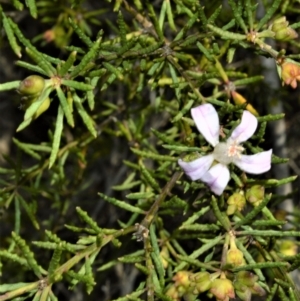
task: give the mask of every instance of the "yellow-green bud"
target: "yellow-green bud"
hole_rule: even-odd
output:
[[[194,283],[191,284],[195,287],[194,291],[198,293],[198,294],[208,290],[210,289],[212,281],[211,282],[210,274],[207,272],[199,272],[190,276],[190,280]]]
[[[226,264],[228,264],[234,267],[237,267],[245,264],[244,256],[242,252],[236,247],[235,241],[235,237],[231,237],[230,240],[230,248],[227,253],[226,258]]]
[[[37,110],[32,117],[32,119],[36,119],[37,118],[49,108],[50,104],[51,101],[49,97],[47,97],[40,106]],[[23,108],[21,109],[27,110],[31,104],[32,104],[37,101],[39,97],[38,96],[36,97],[23,97],[22,100],[22,104]]]
[[[269,30],[270,28],[273,32],[277,33],[276,32],[282,29],[284,29],[288,27],[289,23],[290,22],[286,21],[286,17],[284,16],[282,17],[281,17],[277,19],[270,25]]]
[[[248,287],[252,287],[257,281],[258,280],[258,276],[248,271],[239,271],[236,275],[236,281]]]
[[[270,25],[269,29],[273,31],[275,33],[275,37],[274,38],[279,41],[288,41],[297,38],[298,36],[297,32],[292,28],[288,26],[290,22],[286,21],[286,17],[281,17],[277,19]]]
[[[195,301],[197,299],[198,295],[199,294],[196,294],[190,291],[186,292],[183,296],[184,301]]]
[[[286,21],[286,17],[285,16],[281,16],[283,17],[280,17],[273,21],[273,25],[276,24],[281,23]]]
[[[176,273],[176,275],[171,279],[176,282],[175,283],[176,286],[181,286],[185,288],[191,287],[190,286],[191,282],[190,280],[191,272],[185,271],[180,271]]]
[[[282,240],[280,241],[279,242],[279,249],[280,253],[284,254],[286,256],[293,256],[297,255],[298,247],[295,241],[289,240]]]
[[[264,296],[266,293],[264,289],[257,283],[256,283],[251,287],[250,288],[250,289],[253,295],[254,294],[255,294],[259,296]]]
[[[215,296],[218,301],[226,301],[230,299],[228,298],[235,298],[234,288],[232,283],[230,280],[226,279],[215,279],[212,283],[211,285],[210,292]]]
[[[178,301],[180,301],[181,297],[181,296],[177,289],[173,284],[166,292],[165,294],[173,300]]]
[[[43,90],[45,86],[45,79],[40,76],[36,75],[32,75],[30,76],[29,76],[22,81],[19,86],[18,91],[20,94],[28,96],[38,96]]]
[[[164,268],[167,269],[169,263],[167,259],[169,259],[170,256],[169,253],[168,247],[165,245],[164,245],[161,250],[160,255],[161,261]]]
[[[290,27],[289,27],[276,31],[275,35],[275,39],[279,41],[287,41],[292,40],[298,37],[298,35],[296,31]]]
[[[298,37],[298,35],[296,31],[287,25],[289,25],[289,23],[285,17],[281,17],[273,22],[269,28],[270,29],[275,33],[275,39],[281,41],[286,41],[294,39]]]
[[[255,185],[248,189],[246,193],[246,198],[248,202],[249,202],[255,206],[259,205],[264,198],[265,190],[264,186],[259,185]]]
[[[236,205],[228,205],[227,210],[226,211],[227,215],[233,215],[237,210],[237,209]]]
[[[243,253],[239,250],[237,249],[230,249],[227,253],[226,259],[226,263],[232,265],[234,267],[236,267],[241,266],[245,264]]]
[[[241,300],[246,301],[251,301],[251,295],[252,295],[251,291],[248,287],[241,285],[238,287],[237,288],[236,283],[234,283],[235,291],[237,295]]]
[[[276,31],[277,32],[284,29],[288,28],[288,24],[290,24],[286,21],[281,22],[275,23],[274,23],[271,28],[271,29],[276,35]]]
[[[246,205],[246,201],[245,196],[241,193],[234,193],[229,197],[227,201],[228,205],[227,211],[227,215],[231,215],[235,213],[237,211],[241,211],[244,207]]]
[[[33,116],[33,119],[36,119],[37,118],[49,108],[50,104],[50,98],[48,98],[50,97],[46,98],[38,109]]]

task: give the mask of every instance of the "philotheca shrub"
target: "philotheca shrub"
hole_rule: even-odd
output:
[[[2,108],[1,118],[11,121],[15,129],[9,140],[13,143],[0,162],[0,205],[4,212],[1,222],[0,272],[2,277],[0,288],[0,300],[70,300],[74,298],[88,300],[218,300],[300,300],[296,277],[300,262],[298,251],[300,233],[298,207],[292,212],[277,209],[279,204],[294,195],[276,196],[276,188],[294,181],[297,175],[277,179],[273,171],[276,165],[288,163],[288,159],[278,156],[268,124],[284,118],[284,111],[273,114],[271,96],[279,102],[282,95],[266,82],[264,58],[273,63],[275,81],[280,81],[288,102],[300,79],[298,27],[300,27],[299,4],[291,0],[259,1],[247,0],[227,1],[173,0],[149,1],[131,0],[84,1],[14,0],[0,2],[2,56],[13,71],[12,77],[3,67],[0,86],[1,100],[9,103],[16,117],[11,120]]]

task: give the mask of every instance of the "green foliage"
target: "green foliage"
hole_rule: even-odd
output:
[[[0,272],[4,280],[0,285],[0,300],[63,300],[62,292],[84,294],[84,300],[104,299],[125,300],[205,300],[209,297],[215,300],[227,300],[234,296],[250,301],[253,294],[260,300],[273,300],[277,294],[281,300],[300,300],[297,289],[288,272],[299,269],[300,257],[297,251],[300,236],[299,211],[284,213],[292,227],[285,229],[286,221],[278,212],[274,204],[284,200],[274,193],[274,188],[296,180],[296,175],[278,179],[271,172],[258,176],[249,175],[230,165],[231,182],[220,196],[214,195],[204,183],[187,178],[178,165],[178,159],[194,159],[212,152],[211,148],[198,133],[194,121],[190,117],[190,110],[200,104],[211,103],[216,109],[222,125],[220,136],[228,138],[240,122],[244,109],[257,116],[258,129],[252,139],[242,144],[246,152],[257,154],[266,148],[265,140],[270,144],[266,131],[270,123],[284,118],[284,113],[268,114],[267,89],[260,63],[260,55],[269,58],[278,66],[283,83],[293,86],[299,79],[297,74],[299,43],[289,38],[280,40],[272,30],[272,22],[284,15],[295,24],[282,23],[285,30],[299,28],[293,0],[277,1],[230,0],[226,6],[220,1],[178,0],[147,1],[114,1],[70,0],[57,1],[41,0],[0,1],[1,24],[4,34],[3,45],[18,58],[15,67],[22,78],[0,83],[0,92],[13,99],[17,91],[24,118],[16,128],[16,136],[12,137],[14,152],[0,160],[0,207],[6,211],[5,228],[0,250]],[[33,38],[17,20],[20,13],[37,26],[37,35]],[[121,281],[110,280],[121,275],[121,269],[135,276],[126,292]],[[44,135],[33,142],[27,138],[39,125],[43,124]],[[221,296],[212,288],[215,280],[228,286]],[[272,164],[286,163],[288,159],[279,157],[272,155]],[[284,62],[291,62],[293,68],[285,78]],[[258,9],[265,9],[264,17],[257,19]],[[106,285],[120,282],[115,290]],[[203,272],[209,273],[209,282],[204,280]],[[234,194],[236,203],[232,204],[228,201]]]

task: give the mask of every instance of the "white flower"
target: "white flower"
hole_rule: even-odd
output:
[[[241,123],[234,129],[231,135],[226,142],[219,142],[219,134],[220,130],[219,119],[217,112],[211,104],[204,104],[190,110],[191,114],[199,131],[204,137],[214,148],[213,153],[199,158],[190,162],[185,162],[180,158],[178,163],[187,175],[193,180],[200,180],[207,184],[216,195],[221,195],[226,187],[230,179],[230,174],[227,165],[233,163],[245,172],[252,174],[260,174],[268,171],[271,167],[271,160],[272,150],[262,152],[252,155],[243,155],[241,154],[244,149],[240,144],[250,138],[255,132],[258,123],[257,118],[248,111],[244,111],[241,119]],[[214,161],[219,162],[212,166]]]

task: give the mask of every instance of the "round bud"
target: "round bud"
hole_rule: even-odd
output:
[[[297,32],[293,29],[289,27],[277,31],[275,35],[275,39],[281,41],[287,41],[292,40],[297,38],[298,36]]]
[[[28,96],[38,96],[43,90],[45,86],[45,79],[40,76],[36,75],[31,75],[24,79],[20,84],[18,90],[20,94]]]
[[[212,282],[211,286],[210,291],[217,299],[218,300],[228,300],[231,298],[235,298],[235,296],[233,284],[230,280],[226,279],[216,279]]]
[[[187,271],[180,271],[176,273],[176,275],[171,279],[176,282],[175,283],[176,286],[181,286],[187,288],[190,286],[190,281],[189,276],[190,278],[191,273]]]
[[[265,189],[263,186],[259,185],[255,185],[248,189],[246,193],[246,197],[247,201],[254,205],[258,205],[264,198],[265,193]]]
[[[49,108],[50,104],[50,102],[51,102],[49,97],[47,98],[46,98],[38,109],[35,113],[32,118],[35,119],[37,118]]]
[[[246,204],[246,200],[244,195],[241,193],[235,192],[229,197],[227,201],[228,205],[227,211],[227,215],[231,215],[235,213],[237,211],[242,211]]]
[[[195,288],[195,290],[194,291],[198,293],[198,294],[203,292],[209,290],[211,286],[211,282],[210,274],[207,272],[199,272],[195,274],[194,273],[191,277],[190,275],[190,279],[193,283],[192,284]]]
[[[245,262],[243,254],[239,249],[236,248],[228,250],[226,258],[226,264],[232,265],[233,267],[237,267],[241,266],[245,264]]]

